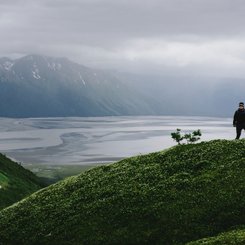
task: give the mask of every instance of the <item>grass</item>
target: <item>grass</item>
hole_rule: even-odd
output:
[[[1,170],[0,172],[0,189],[6,189],[8,185],[9,179],[5,174],[1,173]]]
[[[13,162],[4,155],[0,154],[0,210],[16,202],[38,190],[44,186],[38,178],[31,172],[25,169],[17,163]]]
[[[177,244],[183,244],[207,237],[215,236],[220,233],[236,229],[245,225],[245,150],[245,140],[234,141],[222,140],[217,140],[191,145],[180,145],[163,152],[158,152],[129,158],[110,165],[93,168],[77,176],[71,177],[41,190],[10,207],[0,211],[0,240],[4,245],[15,244],[69,245],[92,244]]]
[[[0,184],[2,185],[8,182],[9,180],[7,176],[2,173],[1,172],[0,170]]]
[[[245,229],[240,229],[231,231],[223,233],[222,233],[214,237],[202,239],[197,241],[188,243],[187,245],[244,245],[245,243]]]

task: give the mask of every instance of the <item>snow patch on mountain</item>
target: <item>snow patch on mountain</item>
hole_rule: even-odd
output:
[[[86,86],[86,83],[82,76],[80,72],[79,71],[79,76],[81,81],[82,81],[84,86]]]
[[[40,79],[41,77],[39,73],[39,69],[38,69],[36,64],[33,65],[34,70],[32,70],[32,74],[35,79]]]
[[[61,70],[62,66],[60,63],[51,62],[53,63],[48,62],[48,66],[51,70],[58,71],[56,70]]]
[[[10,71],[12,67],[14,64],[14,62],[6,61],[5,63],[4,61],[3,67],[5,70]]]

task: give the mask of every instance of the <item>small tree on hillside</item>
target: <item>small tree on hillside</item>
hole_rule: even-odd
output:
[[[177,132],[172,132],[171,135],[174,140],[179,144],[182,144],[180,142],[184,139],[184,135],[183,137],[180,132],[182,130],[177,128],[176,131]]]
[[[181,144],[180,142],[185,139],[187,144],[193,143],[201,139],[200,138],[200,137],[202,134],[200,129],[196,130],[191,133],[187,133],[183,135],[181,135],[181,129],[176,129],[176,132],[171,133],[172,138],[179,144]]]

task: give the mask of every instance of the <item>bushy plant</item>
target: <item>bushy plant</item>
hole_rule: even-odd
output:
[[[180,132],[182,130],[178,128],[177,127],[176,132],[172,132],[171,135],[174,140],[179,144],[182,144],[180,142],[184,139],[184,135],[183,137]]]
[[[200,137],[202,134],[200,129],[196,130],[191,133],[185,133],[183,136],[181,133],[181,129],[177,128],[176,131],[171,133],[171,137],[179,144],[181,144],[181,141],[186,140],[187,145],[188,144],[193,143],[201,139],[200,138]]]

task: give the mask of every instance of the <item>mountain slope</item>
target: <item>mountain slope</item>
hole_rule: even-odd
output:
[[[223,78],[199,76],[181,76],[180,74],[164,75],[154,75],[121,73],[114,71],[105,71],[96,69],[92,69],[75,63],[65,58],[58,58],[35,55],[30,55],[14,60],[6,58],[0,58],[0,116],[11,117],[86,116],[134,115],[186,115],[232,117],[238,103],[243,100],[243,92],[245,88],[244,78]]]
[[[189,115],[223,117],[232,117],[235,110],[239,102],[244,100],[243,92],[245,88],[245,80],[241,78],[223,78],[199,76],[181,76],[178,74],[172,74],[171,76],[157,75],[145,75],[121,73],[117,73],[116,75],[121,81],[130,86],[133,90],[136,89],[140,93],[148,97],[148,103],[151,104],[158,115]]]
[[[235,230],[223,233],[218,235],[219,236],[208,238],[202,239],[197,241],[188,243],[187,245],[222,245],[226,244],[235,245],[244,245],[245,243],[245,229],[239,229]]]
[[[28,170],[24,169],[23,167],[4,156],[4,155],[0,154],[0,209],[8,206],[18,201],[43,187],[42,183],[40,181],[33,173]]]
[[[213,236],[221,232],[243,225],[245,221],[245,163],[244,140],[235,141],[217,140],[193,145],[184,145],[173,147],[166,151],[149,154],[126,159],[114,164],[95,168],[77,176],[71,177],[33,194],[24,200],[0,212],[0,240],[4,244],[72,244],[182,244],[205,237]]]
[[[146,101],[145,97],[120,81],[116,76],[104,71],[88,68],[70,61],[65,58],[56,58],[34,55],[29,55],[16,60],[12,60],[5,58],[0,59],[0,116],[11,117],[72,116],[95,116],[152,114],[154,110]]]

